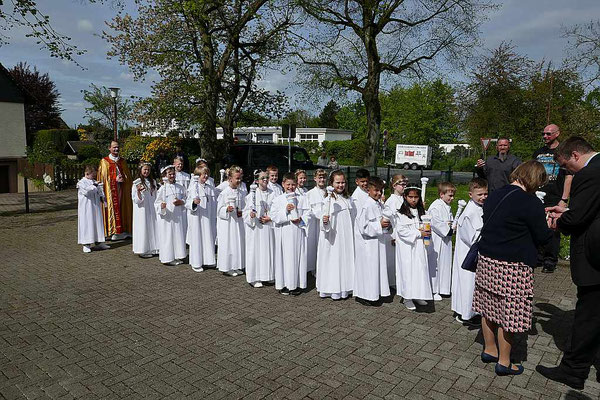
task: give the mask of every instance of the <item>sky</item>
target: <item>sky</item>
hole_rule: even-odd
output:
[[[48,73],[59,91],[63,119],[72,127],[85,122],[85,104],[81,90],[88,89],[92,83],[98,86],[119,87],[123,96],[136,96],[143,97],[151,95],[151,74],[145,82],[135,82],[126,65],[121,65],[117,59],[108,59],[106,53],[110,46],[99,36],[106,27],[104,21],[112,19],[117,11],[108,5],[90,4],[83,0],[38,0],[38,8],[49,16],[56,30],[72,38],[72,43],[88,51],[76,59],[85,70],[73,63],[50,57],[49,52],[36,44],[34,39],[25,37],[25,31],[20,29],[7,32],[9,43],[0,47],[0,63],[9,69],[22,60],[43,73]],[[567,40],[562,37],[562,27],[585,23],[600,16],[600,0],[496,0],[501,8],[489,14],[488,19],[481,27],[481,39],[483,43],[480,53],[498,46],[502,41],[511,42],[519,53],[537,61],[548,60],[559,66],[566,55]],[[293,73],[284,75],[277,71],[269,71],[259,85],[267,89],[283,91],[289,97],[292,108],[306,106],[293,100],[300,91],[294,83]],[[311,112],[318,114],[322,105],[316,105]],[[3,9],[9,8],[4,1]],[[324,98],[323,105],[330,99]],[[132,4],[134,0],[125,0]]]

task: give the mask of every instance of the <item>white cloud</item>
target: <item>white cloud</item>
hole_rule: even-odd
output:
[[[77,24],[78,30],[86,32],[91,32],[93,29],[93,25],[91,21],[87,19],[80,19]]]

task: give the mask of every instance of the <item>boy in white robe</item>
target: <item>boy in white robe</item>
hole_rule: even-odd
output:
[[[403,298],[403,302],[407,309],[416,310],[415,302],[418,305],[427,305],[426,300],[433,300],[432,291],[428,262],[426,246],[424,242],[424,237],[430,237],[432,231],[423,229],[421,222],[421,218],[425,213],[421,196],[421,189],[417,187],[407,187],[404,192],[404,202],[399,211],[394,214],[392,221],[395,242],[397,295]]]
[[[147,162],[141,162],[138,168],[138,178],[133,182],[132,189],[133,214],[132,247],[134,254],[138,254],[141,258],[150,258],[158,254],[159,242],[157,224],[157,216],[154,204],[156,199],[158,189],[156,180],[152,177],[152,164]]]
[[[320,232],[318,241],[316,287],[321,298],[330,297],[334,300],[346,299],[351,294],[354,287],[355,261],[354,237],[353,228],[356,216],[356,211],[353,200],[348,196],[346,177],[340,169],[331,174],[329,184],[333,189],[322,202],[320,216]]]
[[[432,282],[432,287],[435,301],[442,301],[441,295],[450,295],[451,286],[452,254],[452,234],[453,236],[452,224],[453,218],[450,205],[454,198],[456,188],[451,182],[439,182],[438,189],[439,198],[432,202],[427,212],[431,216],[432,246],[428,246],[429,254],[430,271]]]
[[[278,169],[275,165],[271,165],[266,168],[268,175],[269,179],[269,183],[268,186],[274,194],[275,198],[282,194],[284,193],[282,186],[277,183],[278,179]]]
[[[391,225],[390,220],[384,217],[384,206],[380,201],[385,183],[379,177],[370,177],[367,185],[369,197],[358,212],[355,225],[360,233],[360,240],[356,242],[356,258],[354,288],[354,295],[357,302],[369,306],[376,305],[381,297],[386,297],[390,295],[390,289],[387,266],[386,241],[384,233]]]
[[[367,189],[367,185],[370,174],[368,170],[361,168],[356,171],[356,176],[355,181],[356,187],[352,195],[352,197],[355,203],[357,210],[361,209],[363,204],[368,198]]]
[[[213,238],[213,243],[217,244],[216,243],[216,230],[217,214],[216,210],[218,194],[216,190],[215,180],[209,175],[205,185],[210,186],[210,190],[205,190],[208,202],[208,207],[209,219],[211,223]],[[196,167],[206,167],[208,170],[208,163],[205,159],[201,158],[196,158]],[[208,173],[210,174],[210,168]]]
[[[314,174],[314,178],[316,186],[309,190],[306,194],[310,209],[310,214],[308,218],[307,237],[307,270],[315,275],[317,261],[318,243],[320,231],[319,224],[319,219],[322,214],[322,205],[327,193],[326,189],[327,175],[326,171],[322,169],[317,169]]]
[[[402,174],[393,175],[390,183],[390,187],[393,193],[386,199],[384,207],[384,213],[388,215],[393,215],[398,211],[403,203],[403,192],[408,183],[408,179]],[[396,287],[395,247],[395,240],[393,237],[393,229],[387,229],[384,233],[386,241],[386,254],[388,270],[388,280],[391,287]]]
[[[294,174],[285,174],[282,182],[286,192],[274,198],[271,208],[271,217],[275,225],[275,287],[280,293],[285,295],[289,294],[298,295],[307,287],[307,269],[306,246],[306,220],[302,219],[308,211],[308,205],[305,196],[299,196],[295,195],[296,181]]]
[[[158,191],[155,202],[155,208],[158,215],[158,220],[157,225],[159,234],[159,258],[161,263],[174,266],[182,264],[187,254],[186,249],[186,228],[184,224],[186,212],[185,204],[186,196],[186,190],[183,186],[176,183],[174,166],[170,166],[164,167],[161,173],[163,177],[163,184]]]
[[[458,322],[474,326],[481,325],[480,319],[472,309],[473,294],[475,287],[475,273],[462,269],[461,266],[471,246],[477,239],[483,226],[483,204],[487,197],[488,193],[488,189],[486,180],[481,178],[474,178],[469,185],[469,196],[471,200],[468,202],[463,212],[459,217],[457,221],[455,248],[453,263],[451,309],[457,314],[455,318]]]
[[[195,272],[201,272],[204,270],[203,266],[212,266],[216,264],[214,238],[211,208],[214,201],[213,188],[206,183],[209,176],[209,168],[202,166],[195,168],[193,177],[188,188],[186,207],[188,210],[188,223],[187,242],[189,245],[189,263]]]
[[[175,168],[176,174],[176,182],[182,186],[187,189],[189,185],[191,178],[190,174],[183,170],[184,166],[184,161],[182,157],[175,157],[173,164]]]
[[[257,177],[257,185],[251,185],[251,189],[246,198],[246,205],[243,211],[243,215],[245,226],[245,243],[246,279],[249,284],[256,288],[263,287],[263,282],[270,282],[274,280],[274,268],[275,238],[273,230],[273,224],[269,215],[270,208],[274,197],[273,193],[268,187],[268,174],[265,172],[260,172]]]
[[[83,244],[83,252],[87,253],[91,252],[93,248],[97,250],[104,250],[111,247],[103,243],[105,240],[104,231],[104,225],[102,211],[102,205],[104,201],[104,191],[103,193],[102,183],[95,182],[97,170],[95,166],[85,166],[84,177],[77,183],[78,195],[78,244]],[[100,243],[95,247],[95,243]]]
[[[243,274],[245,262],[245,232],[242,211],[245,206],[245,195],[240,189],[242,182],[242,171],[240,167],[233,165],[227,170],[228,186],[220,192],[217,202],[217,212],[218,216],[217,223],[217,264],[218,270],[229,276],[237,276]]]

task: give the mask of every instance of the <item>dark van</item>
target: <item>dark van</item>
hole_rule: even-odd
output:
[[[237,165],[241,167],[244,171],[244,182],[250,182],[253,178],[253,171],[260,169],[265,170],[267,166],[274,165],[278,167],[279,171],[279,179],[281,180],[282,175],[288,171],[288,145],[262,144],[253,144],[240,144],[232,145],[228,154],[224,157],[223,162],[224,166]],[[305,149],[297,146],[291,146],[291,170],[294,171],[298,169],[311,170],[316,169]]]

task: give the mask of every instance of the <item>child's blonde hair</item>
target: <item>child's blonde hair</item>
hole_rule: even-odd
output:
[[[235,173],[243,173],[243,172],[242,168],[236,165],[232,165],[227,169],[226,174],[227,178],[231,178]]]
[[[445,181],[447,182],[440,182],[438,185],[438,194],[441,195],[447,193],[448,191],[452,191],[456,192],[456,187],[453,183],[449,182]]]
[[[390,188],[393,192],[394,190],[394,186],[403,181],[407,182],[408,180],[409,179],[405,176],[401,174],[394,174],[390,182]]]
[[[97,166],[93,165],[86,165],[84,171],[84,173],[89,173],[96,172],[98,170]]]
[[[315,178],[319,176],[323,176],[327,177],[327,172],[323,169],[316,169],[314,175]]]
[[[205,175],[209,176],[210,175],[210,171],[208,167],[204,166],[197,166],[194,170],[194,175],[200,176],[201,175]]]

